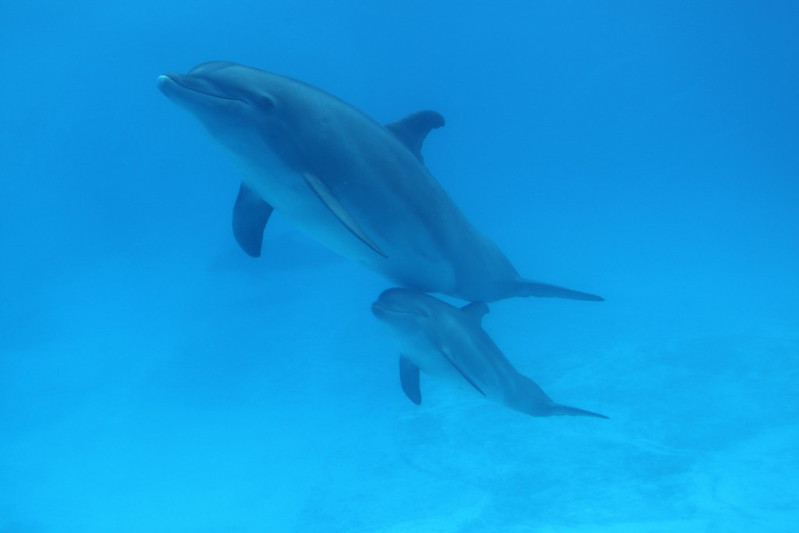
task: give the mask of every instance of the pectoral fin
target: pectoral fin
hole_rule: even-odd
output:
[[[272,206],[265,202],[251,189],[242,183],[233,209],[233,233],[238,244],[247,254],[253,257],[260,257],[264,229],[273,210]]]
[[[401,386],[405,394],[415,405],[421,405],[420,378],[420,373],[419,368],[414,365],[410,360],[401,354],[399,362]]]
[[[315,176],[309,173],[304,173],[303,176],[310,187],[322,202],[339,220],[350,232],[380,255],[383,257],[387,257],[377,244],[366,234],[356,221],[346,209],[334,196],[325,184]]]
[[[478,391],[481,395],[486,396],[486,395],[480,388],[476,383],[455,361],[453,357],[444,349],[442,349],[441,352],[443,356],[459,373],[472,387]]]

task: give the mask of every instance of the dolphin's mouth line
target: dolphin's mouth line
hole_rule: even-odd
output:
[[[377,301],[376,301],[372,303],[372,308],[384,311],[391,312],[398,312],[388,307]]]
[[[372,304],[372,308],[380,310],[386,312],[396,314],[406,315],[421,316],[430,316],[426,313],[422,312],[422,313],[412,310],[408,310],[408,311],[390,307],[377,301]]]
[[[216,94],[200,90],[194,87],[189,86],[182,83],[179,80],[172,77],[167,74],[162,75],[183,89],[189,91],[216,99],[224,100],[234,102],[236,101],[241,102],[245,101],[235,98],[230,98]]]
[[[387,312],[399,314],[411,314],[410,312],[404,311],[387,306],[379,302],[374,302],[372,305],[373,309],[376,309]]]

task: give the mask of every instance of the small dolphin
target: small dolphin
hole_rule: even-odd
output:
[[[413,290],[394,288],[383,292],[372,305],[372,313],[384,323],[401,348],[400,375],[401,385],[407,397],[417,405],[421,403],[419,380],[419,370],[453,385],[473,390],[481,396],[515,410],[534,416],[570,415],[609,418],[603,415],[553,402],[535,382],[516,371],[481,326],[482,317],[490,310],[484,302],[473,302],[460,309],[426,294]]]
[[[261,254],[263,231],[274,208],[295,225],[341,255],[356,260],[398,284],[428,292],[437,292],[468,300],[493,301],[515,296],[557,297],[601,301],[599,296],[523,279],[498,247],[474,228],[424,166],[420,148],[428,132],[445,124],[442,116],[433,111],[421,111],[385,127],[334,96],[299,81],[235,63],[217,61],[200,64],[186,74],[168,73],[158,77],[158,87],[168,98],[195,115],[241,170],[242,182],[233,212],[233,234],[244,251],[255,258]]]

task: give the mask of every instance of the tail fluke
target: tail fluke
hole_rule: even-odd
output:
[[[523,279],[518,282],[516,296],[552,297],[591,301],[604,301],[603,297],[596,295],[573,290],[549,284]]]
[[[606,419],[610,419],[607,416],[589,411],[577,408],[559,404],[553,404],[551,414],[554,415],[581,416],[586,416],[599,418]]]

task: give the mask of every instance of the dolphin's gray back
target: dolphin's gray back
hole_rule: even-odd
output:
[[[427,291],[448,293],[470,300],[495,300],[513,295],[518,274],[496,245],[476,230],[407,144],[393,132],[342,100],[308,84],[269,73],[269,81],[279,86],[278,98],[285,107],[291,124],[283,132],[284,138],[272,141],[283,159],[298,172],[308,172],[319,177],[385,253],[384,258],[364,246],[321,209],[313,216],[308,216],[313,203],[304,208],[273,206],[301,227],[305,226],[314,234],[323,233],[322,239],[338,251],[382,273],[399,284]],[[261,187],[266,201],[271,204],[268,187]],[[321,224],[313,224],[318,219],[326,220]]]

